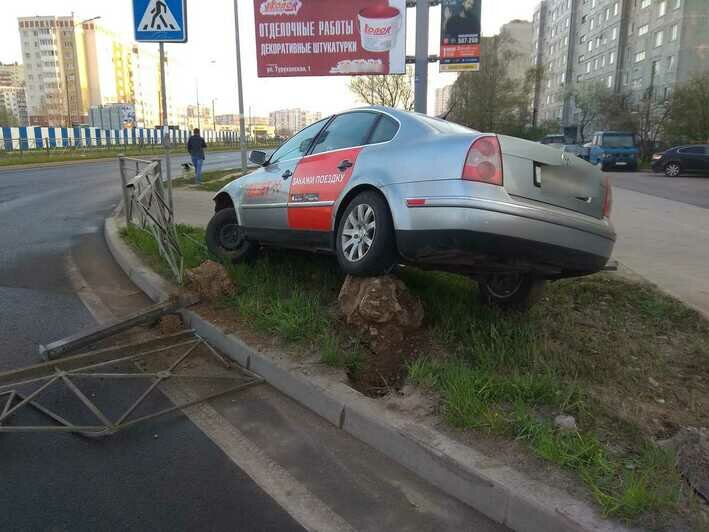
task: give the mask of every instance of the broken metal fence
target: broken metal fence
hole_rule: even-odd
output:
[[[120,156],[119,163],[125,213],[127,226],[137,226],[152,235],[158,247],[161,257],[165,260],[178,284],[182,284],[184,275],[184,257],[180,244],[175,223],[171,179],[163,180],[162,164],[160,160],[146,160]]]

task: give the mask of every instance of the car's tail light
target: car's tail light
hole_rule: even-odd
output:
[[[605,176],[605,192],[603,206],[603,216],[606,218],[610,218],[612,207],[612,185],[611,180],[609,176]]]
[[[503,183],[503,170],[500,143],[495,135],[480,137],[474,141],[470,148],[466,158],[463,170],[462,179],[492,184],[501,186]]]

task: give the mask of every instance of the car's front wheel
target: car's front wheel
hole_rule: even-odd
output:
[[[681,172],[681,167],[679,163],[675,162],[671,162],[666,164],[664,168],[664,172],[667,177],[678,177]]]
[[[336,242],[337,258],[341,268],[347,274],[362,276],[371,275],[382,275],[391,271],[397,260],[397,252],[392,219],[387,203],[381,195],[373,191],[366,191],[359,194],[351,201],[340,219],[337,229]]]
[[[246,240],[242,229],[238,223],[235,208],[228,208],[220,210],[213,216],[208,225],[206,231],[206,241],[209,251],[218,258],[235,262],[240,262],[253,257],[257,251],[257,246],[252,242]]]
[[[488,275],[478,281],[481,300],[485,304],[494,305],[506,310],[514,310],[523,311],[527,310],[540,299],[546,282],[529,273],[497,273]]]

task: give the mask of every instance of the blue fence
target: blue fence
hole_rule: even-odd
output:
[[[128,145],[151,145],[162,144],[162,130],[158,129],[137,128],[108,130],[90,127],[53,128],[41,127],[0,127],[0,151],[22,151],[38,149],[73,148],[102,147]],[[212,131],[203,131],[202,134],[207,142],[224,143],[236,143],[238,139],[238,133],[227,131],[218,132]],[[173,131],[171,133],[173,143],[186,143],[190,133],[185,130]]]

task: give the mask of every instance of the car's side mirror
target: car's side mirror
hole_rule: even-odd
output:
[[[267,157],[266,153],[262,151],[257,151],[255,150],[250,152],[249,159],[250,162],[259,166],[263,166],[266,161]]]

